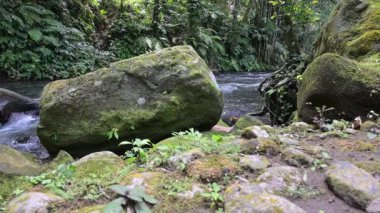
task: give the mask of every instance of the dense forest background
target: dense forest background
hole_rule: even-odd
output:
[[[50,0],[0,0],[0,75],[13,79],[52,79],[67,78],[83,74],[116,60],[129,58],[151,51],[171,46],[185,44],[192,45],[212,69],[220,71],[254,71],[273,70],[284,64],[288,57],[294,54],[299,55],[310,53],[313,42],[335,4],[336,0],[196,0]]]

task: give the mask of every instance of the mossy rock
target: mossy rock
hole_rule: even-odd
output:
[[[196,178],[204,182],[208,183],[221,181],[224,176],[232,176],[236,174],[240,171],[240,166],[234,161],[230,159],[225,156],[210,156],[195,161],[190,164],[189,165],[186,171],[189,176]]]
[[[289,164],[290,165],[298,167],[310,167],[315,159],[311,156],[307,154],[303,151],[296,148],[286,148],[282,153],[282,157],[281,155],[282,160]]]
[[[369,173],[363,170],[348,162],[336,162],[330,167],[326,173],[326,181],[329,186],[333,192],[343,199],[349,205],[358,207],[361,209],[365,210],[368,205],[374,200],[380,196],[380,183]]]
[[[331,16],[324,28],[319,38],[316,43],[316,47],[314,51],[314,57],[318,57],[325,53],[334,53],[360,61],[373,55],[380,52],[380,4],[378,0],[341,0],[333,11]]]
[[[123,168],[124,162],[122,158],[113,153],[108,151],[102,152],[97,152],[83,157],[77,161],[71,164],[75,166],[75,172],[73,178],[75,180],[81,180],[85,178],[92,177],[108,179],[113,179],[116,173]]]
[[[267,138],[260,138],[252,140],[253,143],[257,143],[256,148],[256,152],[261,154],[276,155],[280,153],[281,151],[281,147],[278,143],[271,139]]]
[[[174,173],[169,173],[154,171],[149,172],[136,172],[126,176],[124,180],[121,184],[125,185],[134,186],[142,186],[145,190],[147,194],[152,196],[160,202],[152,208],[153,212],[199,212],[199,210],[202,209],[200,212],[209,212],[208,207],[200,193],[201,192],[195,192],[190,196],[181,196],[181,194],[186,194],[186,192],[192,191],[194,180]]]
[[[77,210],[71,211],[74,213],[103,213],[103,208],[106,206],[104,205],[95,205],[93,206],[89,206],[81,208]]]
[[[41,99],[40,116],[40,122],[37,132],[41,142],[51,154],[56,154],[60,150],[64,150],[75,156],[81,156],[95,151],[112,150],[123,151],[131,147],[123,147],[117,146],[120,140],[132,140],[136,138],[147,139],[156,142],[168,136],[173,132],[194,128],[200,131],[209,130],[219,121],[223,106],[223,97],[214,76],[205,63],[191,46],[178,46],[160,50],[111,64],[110,66],[73,79],[55,81],[45,86]],[[118,131],[119,140],[107,140],[107,133],[116,128]]]
[[[34,176],[38,175],[43,172],[45,168],[38,159],[31,154],[19,151],[14,149],[9,146],[0,144],[0,174],[19,175],[25,175]]]
[[[254,117],[247,114],[243,116],[238,119],[234,126],[234,131],[242,130],[248,127],[255,126],[260,126],[265,124],[260,120]]]
[[[380,129],[380,125],[374,122],[371,121],[367,121],[363,123],[360,129],[361,131],[368,132],[372,129]]]
[[[52,194],[43,193],[39,192],[29,192],[23,194],[18,197],[17,197],[10,202],[9,203],[6,208],[6,212],[10,213],[31,212],[48,212],[49,210],[49,206],[51,203],[58,202],[63,200],[62,198]]]
[[[321,110],[323,106],[332,107],[335,109],[323,112],[323,117],[331,119],[339,119],[352,120],[358,116],[366,116],[371,110],[376,111],[380,111],[380,92],[379,88],[380,76],[380,67],[377,69],[364,66],[356,61],[345,58],[336,54],[326,53],[315,59],[307,68],[303,75],[303,79],[299,86],[299,90],[297,104],[298,111],[300,116],[305,122],[312,123],[314,117],[319,115],[317,108],[318,106]]]
[[[242,212],[261,213],[265,212],[276,213],[306,213],[306,211],[301,208],[288,200],[286,198],[275,195],[264,193],[256,193],[258,194],[252,193],[254,194],[243,194],[235,198],[230,200],[230,199],[226,200],[225,205],[225,212],[228,213]]]

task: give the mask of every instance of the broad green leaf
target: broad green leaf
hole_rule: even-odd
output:
[[[130,191],[130,188],[126,186],[120,185],[113,185],[109,187],[109,188],[118,194],[124,196]]]
[[[103,213],[124,213],[125,211],[123,207],[126,203],[126,200],[123,198],[117,198],[106,205],[103,210]]]
[[[33,41],[40,41],[42,37],[42,32],[40,30],[36,29],[33,29],[29,31],[28,32],[29,35]]]
[[[135,212],[138,213],[151,213],[151,211],[148,205],[143,202],[138,202],[137,204],[136,202],[135,208]]]
[[[148,203],[151,204],[156,205],[154,204],[158,204],[158,200],[157,200],[151,196],[150,195],[146,195],[146,193],[143,197],[143,200]]]

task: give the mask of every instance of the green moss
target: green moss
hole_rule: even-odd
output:
[[[354,40],[348,42],[347,45],[347,49],[348,53],[356,58],[360,58],[360,57],[364,58],[367,54],[371,54],[375,48],[375,44],[380,44],[380,30],[372,30],[374,31],[370,31],[366,32],[359,37]]]
[[[0,197],[1,197],[5,200],[9,200],[14,196],[14,192],[17,190],[22,191],[26,191],[30,190],[33,186],[25,177],[19,176],[12,176],[8,175],[0,174]]]
[[[101,213],[102,212],[104,207],[106,206],[104,205],[96,205],[94,206],[84,207],[77,210],[72,213],[92,213],[97,212]]]
[[[380,162],[379,160],[375,160],[373,161],[361,161],[355,162],[355,165],[360,168],[372,174],[380,174]]]
[[[179,193],[192,190],[192,186],[195,181],[192,179],[176,174],[172,173],[152,172],[144,172],[140,173],[138,172],[127,176],[122,184],[127,185],[134,183],[141,182],[144,184],[146,192],[150,195],[154,197],[159,200],[159,204],[155,205],[152,212],[185,212],[194,210],[194,211],[198,209],[206,204],[203,200],[199,193],[194,195],[194,197],[181,197],[176,194]]]
[[[259,138],[258,141],[257,152],[265,154],[277,155],[281,150],[281,148],[279,144],[272,140],[271,139]]]

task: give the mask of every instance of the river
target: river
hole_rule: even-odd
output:
[[[220,88],[224,95],[225,106],[223,114],[232,111],[242,115],[249,112],[255,112],[259,111],[263,105],[263,101],[257,91],[259,84],[270,74],[266,73],[240,73],[236,74],[218,74],[216,77]],[[35,155],[41,159],[45,159],[49,157],[47,152],[40,143],[36,134],[36,130],[39,120],[38,116],[25,113],[14,113],[6,124],[0,127],[0,144],[7,144],[19,150],[33,153]],[[8,89],[29,97],[36,98],[40,97],[43,88],[48,82],[44,81],[24,82],[0,82],[0,87]]]

